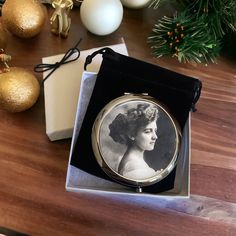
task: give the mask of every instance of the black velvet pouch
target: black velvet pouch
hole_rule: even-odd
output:
[[[98,164],[93,153],[91,141],[91,135],[92,127],[97,115],[104,106],[112,100],[120,96],[124,95],[125,92],[138,94],[141,93],[147,93],[167,106],[170,112],[178,122],[182,131],[188,118],[191,109],[195,109],[195,105],[200,96],[201,88],[201,81],[160,67],[149,63],[116,53],[111,48],[104,48],[88,56],[85,63],[85,71],[87,64],[92,63],[92,58],[99,53],[103,55],[103,60],[97,78],[95,85],[85,117],[73,151],[70,164],[83,170],[93,175],[112,181],[103,171]],[[175,168],[165,179],[151,186],[143,187],[143,192],[152,193],[156,193],[168,190],[174,188],[175,174]]]

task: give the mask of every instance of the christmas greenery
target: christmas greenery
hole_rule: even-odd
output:
[[[154,7],[152,8],[157,9],[159,7],[161,0],[153,0],[153,2],[152,0],[149,6],[150,7]]]
[[[213,35],[209,33],[209,30],[204,20],[200,17],[198,20],[194,20],[192,16],[183,13],[175,16],[173,18],[165,17],[158,21],[153,30],[155,34],[148,39],[153,45],[152,47],[154,55],[158,57],[165,55],[172,55],[177,57],[180,62],[188,62],[193,61],[197,63],[206,62],[213,62],[218,55],[220,46],[218,41]]]
[[[236,1],[234,0],[194,0],[190,6],[192,10],[192,12],[197,14],[197,18],[198,17],[203,15],[206,16],[206,20],[215,37],[223,37],[224,34],[230,30],[236,31],[235,25],[234,25],[236,21]]]
[[[175,0],[183,6],[183,12],[181,12],[172,17],[165,16],[156,23],[153,30],[153,35],[148,38],[148,42],[152,43],[153,54],[157,57],[165,55],[172,55],[177,57],[180,62],[189,62],[193,61],[198,63],[207,62],[214,62],[220,51],[220,45],[224,35],[230,32],[236,32],[236,0],[194,0],[190,1],[186,0]],[[157,8],[162,4],[166,3],[168,0],[152,0],[150,6],[150,7]],[[174,0],[169,0],[169,2],[174,2]]]

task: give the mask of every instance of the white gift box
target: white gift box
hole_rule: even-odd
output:
[[[60,139],[71,138],[72,136],[75,120],[76,111],[80,87],[84,64],[86,57],[101,48],[92,48],[94,49],[85,50],[80,52],[80,56],[78,60],[69,63],[61,66],[53,72],[50,76],[44,83],[45,109],[46,133],[51,141],[59,140]],[[127,49],[125,43],[122,43],[113,45],[106,46],[121,54],[128,55]],[[99,55],[93,59],[93,63],[88,67],[89,71],[98,72],[103,56]],[[48,64],[53,64],[60,61],[64,55],[62,54],[43,58],[41,62]],[[42,74],[44,79],[51,71],[47,71]]]
[[[74,148],[85,114],[93,89],[96,79],[96,73],[84,72],[82,77],[80,91],[79,99],[76,116],[75,122],[75,126],[71,145],[70,156],[68,166],[66,182],[66,190],[76,192],[87,192],[99,194],[103,194],[136,195],[134,196],[140,195],[146,197],[157,197],[184,198],[189,197],[190,193],[190,115],[183,132],[182,145],[180,153],[176,170],[176,175],[175,179],[174,188],[168,191],[156,194],[142,193],[136,193],[130,188],[111,181],[106,180],[92,175],[70,164]]]

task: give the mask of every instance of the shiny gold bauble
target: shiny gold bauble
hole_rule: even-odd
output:
[[[7,40],[8,38],[6,30],[5,30],[3,25],[0,23],[0,49],[4,49],[5,51],[7,44]]]
[[[28,109],[34,105],[38,98],[40,91],[40,86],[38,81],[36,77],[29,71],[23,68],[17,67],[11,67],[9,72],[4,73],[0,74],[0,109],[6,110],[12,112],[20,112]]]
[[[7,29],[13,34],[19,37],[24,38],[29,38],[34,36],[38,34],[42,30],[46,18],[45,11],[43,8],[42,2],[41,4],[38,0],[6,0],[2,8],[2,16],[3,22]]]

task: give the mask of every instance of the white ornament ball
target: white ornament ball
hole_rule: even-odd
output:
[[[150,0],[121,0],[122,3],[125,7],[135,9],[143,8],[143,7],[147,6],[148,2],[150,2]]]
[[[81,3],[80,14],[81,20],[84,26],[92,33],[98,35],[106,35],[110,34],[116,30],[120,25],[123,17],[123,7],[120,1],[121,0],[83,0],[82,5]]]

